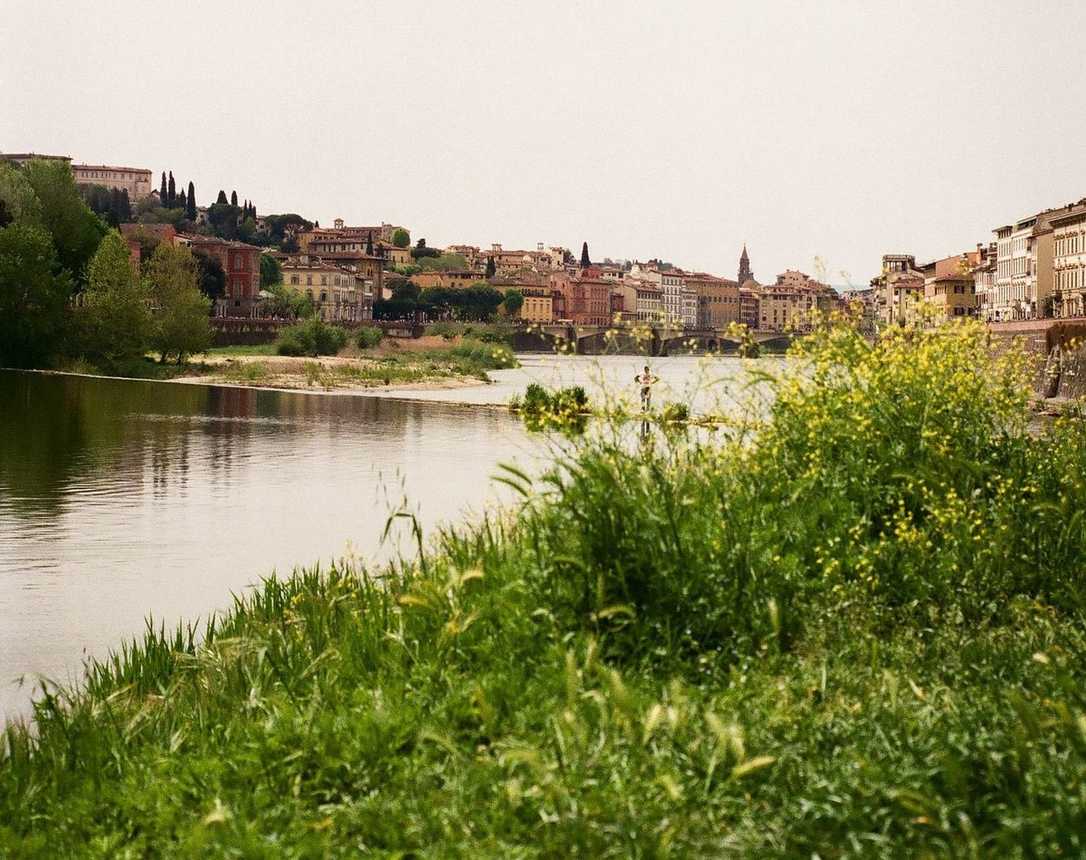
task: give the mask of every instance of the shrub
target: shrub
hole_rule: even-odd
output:
[[[364,350],[373,348],[380,344],[384,336],[383,330],[379,327],[375,326],[364,326],[359,329],[356,342],[359,349]]]
[[[661,411],[660,416],[661,421],[667,423],[676,424],[689,422],[690,414],[688,405],[684,403],[675,402],[666,404]]]
[[[282,330],[276,343],[276,350],[279,355],[292,356],[309,356],[334,355],[346,345],[348,333],[340,327],[326,324],[316,317],[293,325]]]
[[[463,324],[447,321],[439,321],[428,325],[425,330],[425,334],[429,336],[440,336],[447,340],[451,340],[464,333],[465,327]]]

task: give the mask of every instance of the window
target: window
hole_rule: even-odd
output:
[[[295,274],[291,276],[291,281],[289,282],[293,285],[298,285],[300,281],[300,280],[299,276]]]

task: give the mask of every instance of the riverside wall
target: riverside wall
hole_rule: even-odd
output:
[[[1086,396],[1086,318],[1073,319],[1031,320],[988,324],[993,346],[1020,344],[1036,359],[1035,372],[1035,391],[1042,398],[1074,399]]]

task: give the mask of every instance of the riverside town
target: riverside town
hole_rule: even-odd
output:
[[[676,4],[471,2],[166,5],[125,0],[93,10],[16,0],[0,48],[0,456],[0,858],[937,858],[1086,858],[1086,176],[1080,152],[1086,121],[1078,95],[1086,4],[1038,10],[985,3],[687,0]]]

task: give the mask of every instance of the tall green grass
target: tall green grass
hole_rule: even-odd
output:
[[[49,689],[37,708],[36,732],[9,726],[0,771],[0,856],[245,856],[722,857],[1081,856],[1086,850],[1086,692],[1083,573],[1086,568],[1086,430],[1076,422],[1029,429],[1023,368],[1013,355],[989,356],[979,329],[946,332],[894,335],[871,346],[847,329],[822,331],[800,347],[803,371],[775,381],[775,403],[765,416],[711,433],[675,431],[644,442],[625,421],[566,441],[553,470],[536,480],[511,468],[501,476],[522,498],[510,512],[441,532],[427,550],[376,575],[348,564],[265,582],[205,631],[155,629],[91,670],[80,692]]]

